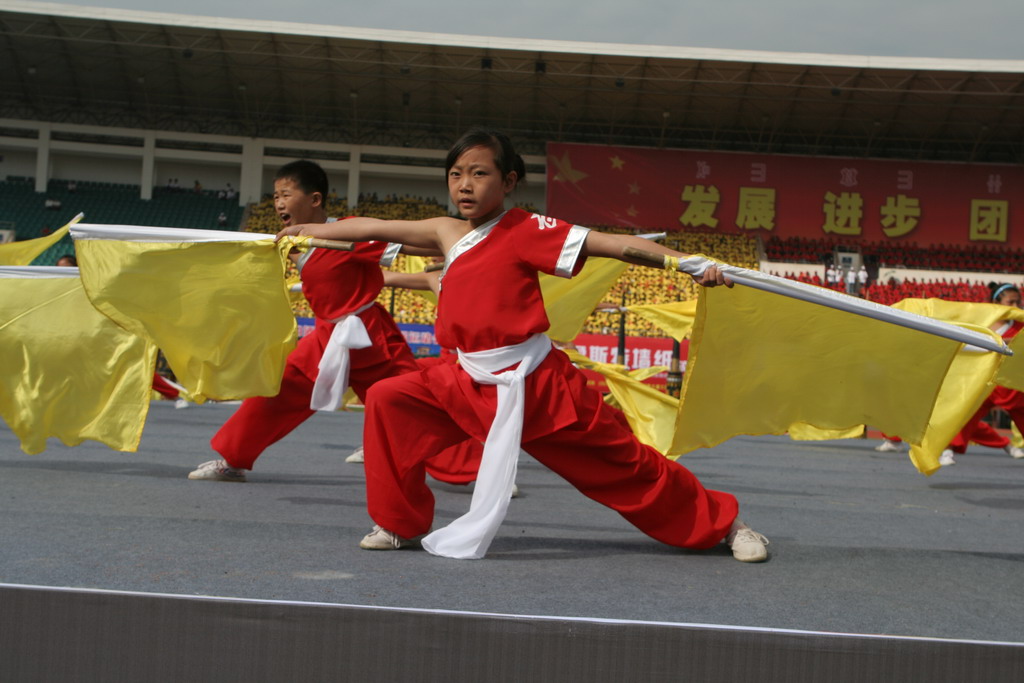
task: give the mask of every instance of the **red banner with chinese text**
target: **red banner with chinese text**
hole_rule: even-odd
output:
[[[1024,168],[1006,165],[902,161],[637,148],[557,143],[547,144],[547,214],[585,226],[611,225],[662,230],[687,228],[776,237],[847,238],[855,241],[957,245],[1024,246],[1024,212],[1014,210],[1014,203],[1024,203]]]
[[[673,341],[666,337],[631,337],[626,337],[626,351],[625,364],[628,369],[633,370],[658,366],[671,367]],[[617,363],[618,343],[618,336],[611,335],[579,334],[574,340],[575,347],[583,355],[595,361],[603,363]],[[603,393],[609,391],[601,374],[588,370],[584,370],[589,386]],[[666,387],[667,373],[660,373],[643,381],[664,391]],[[680,354],[681,370],[685,372],[685,366],[688,355],[689,339],[684,339],[680,346]]]

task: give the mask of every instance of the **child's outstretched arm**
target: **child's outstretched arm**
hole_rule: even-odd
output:
[[[592,256],[612,258],[638,265],[651,266],[650,262],[632,257],[624,253],[627,247],[632,247],[642,251],[682,258],[690,255],[679,252],[637,236],[609,234],[591,230],[587,236],[585,244],[585,252],[587,256]],[[694,281],[703,286],[711,286],[724,285],[730,287],[734,284],[712,263],[699,278],[694,275]]]
[[[428,250],[439,250],[442,244],[440,234],[446,228],[450,228],[452,222],[459,219],[440,217],[417,221],[386,220],[362,217],[355,217],[330,223],[316,224],[305,224],[289,226],[278,232],[277,239],[289,235],[306,235],[318,238],[359,242],[375,240],[399,243]]]
[[[399,272],[383,270],[384,278],[384,285],[404,289],[423,291],[431,291],[436,294],[438,293],[438,283],[440,272],[435,272],[403,273]]]

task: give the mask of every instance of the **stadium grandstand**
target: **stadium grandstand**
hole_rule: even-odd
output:
[[[479,124],[506,131],[526,157],[528,182],[513,198],[515,204],[606,231],[667,232],[667,246],[891,304],[908,296],[987,301],[989,281],[1024,283],[1024,167],[1024,61],[868,57],[582,43],[373,30],[0,0],[0,240],[22,240],[45,236],[82,211],[88,222],[274,232],[279,224],[270,198],[275,168],[297,158],[313,159],[327,170],[332,186],[328,213],[419,219],[454,213],[445,192],[443,167],[446,148],[465,128]],[[686,300],[697,295],[688,277],[632,266],[606,296],[615,305]],[[619,204],[613,191],[586,190],[586,182],[609,183],[623,161],[688,172],[677,181],[632,182],[628,191],[666,209],[645,221],[642,206]],[[401,324],[430,325],[433,306],[411,293],[385,291],[380,298]],[[779,204],[777,214],[740,220],[743,194],[753,186]],[[808,193],[804,181],[836,170],[834,189],[811,196],[813,207],[784,212],[784,202]],[[592,314],[584,333],[615,336],[621,313]],[[624,331],[633,338],[658,336],[651,324],[629,314]],[[693,215],[699,193],[722,198],[717,214]],[[74,246],[65,240],[38,257],[36,265],[49,265]],[[607,169],[579,165],[588,153],[612,160]],[[840,221],[841,201],[865,201]],[[849,288],[846,278],[863,267],[867,277]],[[884,173],[894,180],[883,188],[867,181]],[[757,174],[767,168],[781,170],[766,181]]]

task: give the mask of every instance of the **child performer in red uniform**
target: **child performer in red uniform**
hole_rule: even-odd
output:
[[[995,432],[982,420],[994,408],[999,408],[1007,412],[1020,430],[1024,430],[1024,393],[998,385],[941,455],[939,463],[944,466],[956,465],[954,454],[965,454],[968,443],[972,441],[981,445],[1003,449],[1015,459],[1024,458],[1024,450],[1011,444],[1009,439]],[[991,283],[989,286],[992,292],[991,299],[993,303],[1009,306],[1023,307],[1020,289],[1009,283]],[[1022,322],[1006,320],[998,323],[994,330],[1006,341],[1013,339],[1024,326]]]
[[[337,410],[348,385],[364,400],[369,387],[379,380],[417,370],[414,357],[392,318],[375,300],[384,284],[380,263],[389,245],[385,242],[358,243],[353,251],[313,249],[302,255],[293,255],[300,269],[303,291],[316,317],[314,331],[303,338],[288,357],[279,393],[275,396],[247,398],[211,440],[211,445],[223,458],[205,462],[189,474],[189,479],[242,482],[260,454],[320,409]],[[285,226],[312,221],[327,222],[325,203],[329,185],[326,174],[319,165],[309,161],[295,161],[280,168],[275,177],[275,207]],[[464,483],[476,476],[439,463],[431,461],[431,475],[451,483]]]
[[[440,345],[458,349],[459,364],[446,363],[377,383],[368,393],[364,437],[369,514],[378,525],[359,544],[368,550],[406,547],[431,529],[435,502],[425,482],[423,462],[430,455],[472,436],[486,445],[469,513],[421,540],[423,547],[434,554],[459,558],[482,558],[507,509],[520,447],[570,482],[585,495],[613,509],[651,537],[678,547],[708,549],[726,539],[739,561],[761,561],[767,558],[766,540],[737,519],[738,503],[732,495],[705,489],[690,471],[637,441],[564,355],[543,333],[549,326],[537,277],[538,271],[571,277],[590,255],[624,259],[623,248],[630,245],[678,256],[682,255],[637,237],[603,234],[519,209],[503,210],[504,198],[525,175],[525,166],[504,134],[474,129],[461,138],[447,155],[446,168],[450,195],[465,220],[444,218],[407,222],[358,218],[322,226],[288,226],[281,235],[303,234],[356,241],[382,239],[445,252],[446,266],[441,282],[436,332]],[[699,282],[706,285],[728,284],[717,268],[710,264]]]

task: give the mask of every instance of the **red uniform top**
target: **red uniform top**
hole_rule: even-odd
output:
[[[497,221],[480,226],[461,239],[449,252],[446,268],[442,275],[435,331],[439,345],[473,352],[517,344],[549,328],[537,272],[570,277],[582,267],[584,260],[580,255],[588,230],[565,222],[514,208],[504,213]]]
[[[457,243],[450,252],[440,291],[436,334],[440,345],[472,352],[519,343],[549,327],[537,275],[538,271],[568,277],[579,271],[586,260],[579,257],[588,231],[581,227],[512,208],[496,221],[479,227]],[[578,406],[602,401],[596,391],[587,395],[586,379],[559,350],[553,350],[526,379],[523,442],[554,432],[578,420]],[[427,386],[443,405],[459,407],[449,414],[466,433],[481,441],[486,438],[496,403],[496,386],[477,384],[457,363],[445,362],[423,369]]]
[[[1024,322],[1018,321],[1012,321],[1008,328],[1001,333],[1002,338],[1007,341],[1012,340],[1020,331],[1024,326]]]
[[[352,251],[345,251],[317,248],[308,252],[299,262],[303,293],[316,317],[327,321],[334,320],[375,300],[383,287],[384,279],[379,263],[389,243],[385,242],[357,243]]]

